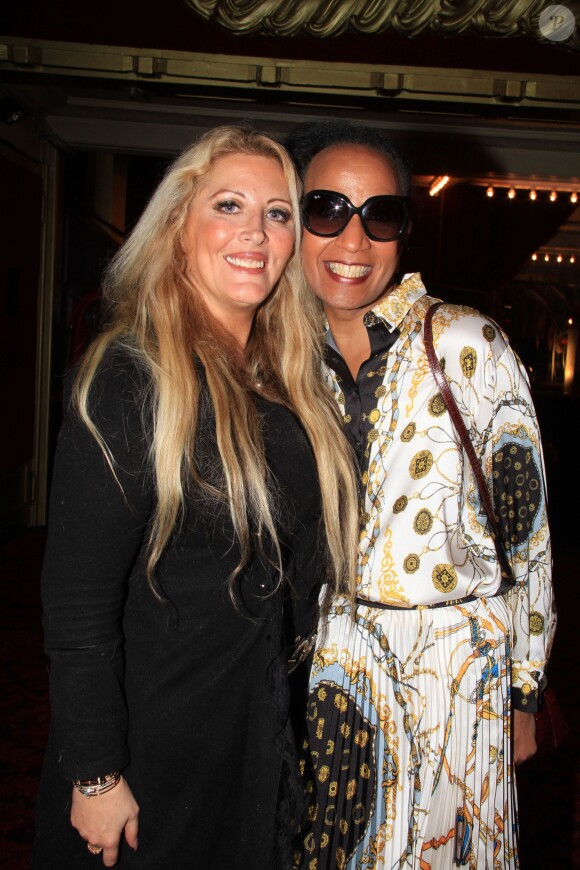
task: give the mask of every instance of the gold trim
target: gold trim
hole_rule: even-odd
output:
[[[420,0],[335,0],[331,3],[326,0],[238,0],[185,0],[203,18],[238,34],[263,34],[280,38],[295,36],[300,34],[320,38],[334,37],[347,32],[370,35],[391,31],[411,38],[427,32],[445,36],[473,33],[487,37],[511,37],[524,35],[545,42],[549,41],[540,33],[539,16],[554,0],[470,0],[460,3],[443,0],[432,2]],[[565,42],[565,47],[577,50],[580,46],[577,33]]]
[[[429,101],[483,105],[507,104],[524,107],[574,109],[580,108],[580,76],[554,76],[529,73],[395,66],[296,60],[181,52],[31,40],[14,37],[0,37],[0,71],[13,71],[68,76],[81,76],[87,79],[115,79],[125,82],[149,80],[219,90],[222,97],[225,88],[234,99],[242,89],[283,92],[289,102],[299,103],[302,95],[317,95],[322,106],[325,96],[342,96],[376,100],[378,109],[386,99],[414,103]]]

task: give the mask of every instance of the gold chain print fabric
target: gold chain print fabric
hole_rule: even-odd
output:
[[[337,601],[330,614],[331,642],[318,650],[314,658],[307,718],[308,732],[302,769],[310,806],[295,864],[309,870],[404,868],[448,870],[454,866],[516,868],[515,785],[510,767],[509,632],[510,615],[503,596],[438,609],[392,610],[385,616],[369,607],[358,607],[354,625],[346,601]],[[458,818],[465,820],[463,838],[457,841]]]
[[[447,870],[454,867],[517,868],[515,786],[510,760],[510,707],[535,710],[555,625],[543,465],[538,427],[525,372],[497,325],[471,308],[442,305],[433,321],[434,346],[483,467],[517,583],[505,596],[495,596],[502,576],[472,473],[426,360],[423,338],[423,321],[431,302],[418,274],[411,274],[364,318],[369,334],[378,327],[391,336],[387,350],[376,354],[354,384],[338,363],[327,374],[348,427],[360,393],[366,430],[359,454],[363,503],[357,584],[362,599],[390,606],[387,610],[358,603],[353,621],[347,599],[335,600],[325,632],[321,632],[312,668],[303,772],[310,806],[294,862],[304,870],[406,868]]]

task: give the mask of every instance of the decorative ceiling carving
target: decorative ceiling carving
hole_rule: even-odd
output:
[[[279,37],[288,37],[300,34],[323,38],[336,36],[348,31],[371,35],[391,30],[401,35],[413,37],[426,33],[448,36],[474,33],[489,37],[512,37],[525,35],[543,41],[558,41],[541,25],[540,18],[543,11],[553,4],[553,0],[185,0],[204,18],[239,34],[263,34]],[[563,47],[579,50],[580,44],[577,25],[573,34],[560,43]],[[573,0],[566,7],[566,16],[573,15],[572,8],[575,4]]]

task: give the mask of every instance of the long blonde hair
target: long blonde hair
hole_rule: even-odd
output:
[[[231,594],[235,575],[250,559],[254,535],[266,531],[277,548],[276,517],[256,405],[250,392],[259,379],[264,395],[286,404],[299,417],[313,448],[321,491],[331,587],[345,591],[353,588],[357,532],[356,486],[351,456],[344,438],[334,402],[321,380],[322,338],[319,309],[302,276],[296,239],[294,252],[276,288],[258,310],[246,350],[242,353],[218,322],[211,317],[199,293],[189,280],[180,238],[199,181],[219,158],[233,153],[271,157],[280,163],[288,184],[295,227],[299,230],[299,183],[294,168],[284,148],[269,136],[244,127],[222,126],[207,133],[170,166],[133,231],[108,268],[103,289],[111,323],[89,349],[81,365],[74,394],[80,416],[99,443],[114,474],[115,462],[90,415],[90,388],[104,355],[112,345],[126,348],[148,369],[153,410],[150,453],[158,497],[150,533],[147,568],[148,579],[154,589],[154,570],[182,514],[187,490],[193,485],[201,488],[208,497],[227,502],[240,552],[239,566],[230,579]],[[222,466],[223,488],[204,479],[195,463],[195,441],[200,412],[200,378],[197,359],[203,366],[215,414],[217,443]],[[281,575],[280,547],[277,564]]]

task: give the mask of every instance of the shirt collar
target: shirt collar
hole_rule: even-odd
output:
[[[396,286],[369,311],[364,315],[364,322],[367,327],[374,325],[378,320],[383,322],[390,332],[400,327],[403,320],[415,302],[427,293],[419,273],[406,273],[400,283]]]
[[[382,324],[391,334],[398,328],[414,303],[427,293],[419,272],[415,273],[406,273],[401,282],[397,285],[370,310],[363,317],[364,323],[367,328]],[[327,319],[325,318],[326,341],[329,346],[338,352],[337,348],[331,333]]]

